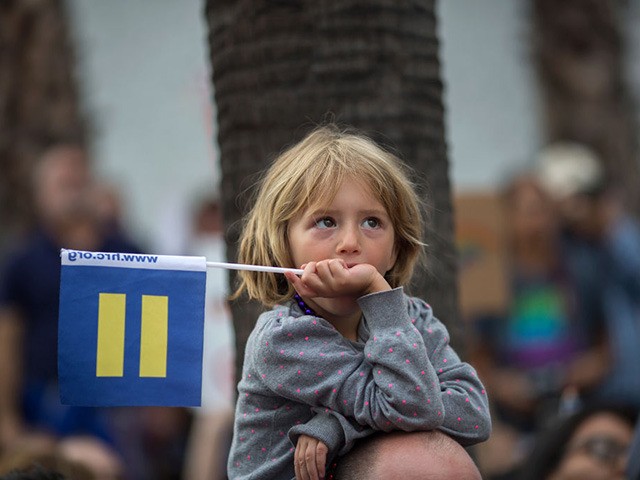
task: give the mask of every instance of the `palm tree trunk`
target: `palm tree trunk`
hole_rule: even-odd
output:
[[[640,215],[640,161],[637,136],[638,128],[623,71],[624,40],[621,33],[621,21],[626,7],[624,2],[593,0],[567,1],[533,0],[534,54],[543,96],[543,125],[547,141],[569,140],[580,142],[594,149],[601,157],[611,179],[622,188],[630,209]]]
[[[437,315],[457,333],[458,321],[455,259],[450,188],[444,131],[443,110],[434,0],[420,1],[379,0],[366,2],[351,0],[318,0],[310,1],[207,0],[206,12],[215,96],[218,113],[218,138],[221,154],[223,212],[228,230],[228,258],[235,258],[238,221],[246,210],[247,197],[240,195],[251,186],[255,177],[284,146],[298,140],[329,114],[337,122],[357,127],[382,144],[393,149],[421,175],[417,182],[428,197],[431,216],[427,234],[428,242],[429,273],[420,272],[411,292],[432,302]],[[244,343],[254,324],[259,306],[236,301],[232,308],[236,330],[239,373],[244,354]],[[459,343],[459,337],[454,334],[454,343]]]
[[[74,73],[75,61],[70,42],[63,0],[37,0],[33,1],[3,0],[0,4],[0,172],[0,230],[5,234],[0,237],[0,254],[8,241],[7,232],[13,232],[28,224],[34,215],[30,197],[30,173],[36,158],[46,145],[55,141],[84,139],[86,127],[80,112],[78,90]]]

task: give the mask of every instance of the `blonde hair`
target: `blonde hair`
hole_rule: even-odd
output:
[[[385,277],[392,288],[409,283],[416,263],[422,252],[422,213],[421,204],[404,166],[397,157],[384,150],[367,137],[347,130],[340,130],[335,124],[317,127],[301,141],[282,153],[267,171],[259,187],[254,205],[246,218],[240,238],[238,262],[259,265],[294,267],[288,240],[288,223],[300,213],[312,206],[330,204],[344,180],[350,178],[363,182],[386,209],[394,228],[397,260]],[[236,298],[245,291],[253,298],[270,307],[289,299],[294,293],[293,288],[281,274],[240,271],[240,284],[232,298]]]

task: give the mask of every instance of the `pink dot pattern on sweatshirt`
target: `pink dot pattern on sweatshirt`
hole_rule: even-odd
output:
[[[409,353],[408,349],[416,350],[422,345],[422,341],[410,341],[404,340],[404,347],[399,342],[404,338],[413,338],[418,332],[412,325],[416,323],[416,318],[411,318],[410,330],[389,332],[386,336],[373,336],[373,342],[381,343],[379,347],[374,347],[362,356],[366,359],[365,366],[352,367],[355,354],[350,350],[331,352],[331,346],[325,347],[320,346],[332,343],[322,339],[322,334],[318,333],[320,337],[319,341],[314,341],[317,337],[301,329],[297,329],[293,332],[283,332],[290,345],[279,349],[274,347],[278,347],[283,342],[271,341],[266,341],[262,344],[283,356],[281,361],[271,361],[272,368],[277,368],[281,373],[277,374],[282,383],[277,383],[277,388],[281,389],[285,384],[290,396],[294,392],[299,395],[303,403],[314,398],[325,399],[329,398],[338,401],[352,412],[357,400],[361,408],[365,407],[369,408],[375,405],[368,399],[362,399],[357,391],[352,392],[348,389],[341,389],[340,394],[336,388],[326,388],[330,385],[336,385],[336,376],[345,377],[345,381],[354,381],[354,379],[366,377],[367,373],[363,368],[369,367],[368,374],[372,373],[371,367],[377,363],[368,363],[373,357],[383,368],[373,369],[381,379],[375,380],[379,388],[383,386],[388,389],[387,397],[391,407],[401,414],[387,419],[384,424],[388,426],[395,422],[399,424],[409,421],[411,417],[416,417],[426,414],[417,409],[415,401],[420,397],[414,392],[421,392],[425,383],[421,379],[419,385],[415,385],[413,397],[405,397],[407,385],[400,382],[389,382],[384,380],[392,380],[396,374],[395,369],[404,370],[414,369],[414,379],[416,374],[421,377],[428,375],[428,384],[434,387],[424,387],[429,391],[418,394],[423,396],[423,405],[428,405],[437,417],[444,417],[445,424],[454,422],[466,426],[456,427],[468,431],[477,431],[480,427],[477,421],[465,422],[465,418],[477,419],[477,415],[471,412],[475,410],[481,411],[483,406],[475,404],[478,397],[473,386],[463,384],[458,387],[453,385],[461,383],[460,378],[451,379],[443,375],[440,384],[447,385],[452,388],[437,387],[439,382],[431,381],[452,368],[457,368],[456,361],[442,355],[447,347],[448,339],[445,335],[441,337],[436,347],[433,351],[433,356],[428,363],[413,361],[420,357]],[[261,444],[251,453],[245,452],[244,460],[249,461],[255,457],[255,462],[265,461],[269,458],[274,461],[273,452],[266,458],[268,448]],[[455,397],[457,404],[456,413],[460,413],[449,420],[449,410],[442,410],[448,403],[442,403],[445,397]],[[252,373],[247,373],[245,378],[249,381],[254,383],[260,381],[269,382],[269,375],[258,370]],[[255,421],[267,428],[272,423],[263,416],[260,406],[256,406],[253,410],[256,416]],[[302,416],[294,420],[295,424],[303,425],[308,421],[308,417]],[[332,369],[318,368],[313,369],[313,366],[333,367],[343,365],[350,365],[349,369],[341,368]],[[264,405],[265,410],[271,412],[278,410],[280,405]],[[441,397],[436,399],[432,407],[432,397],[424,398],[428,394],[437,392]],[[422,331],[434,336],[435,330],[426,325]],[[307,327],[318,327],[318,323],[315,319],[306,323]],[[298,402],[292,401],[291,405],[286,405],[285,409],[297,408]],[[269,368],[268,358],[264,357],[261,362],[265,368]],[[304,368],[290,368],[296,363],[310,368]],[[434,367],[433,363],[439,356],[440,366]],[[256,428],[251,428],[250,433],[256,435]],[[277,434],[282,437],[287,435],[282,431]],[[475,373],[470,368],[470,375],[476,377]],[[314,332],[322,332],[322,328],[317,328]],[[485,389],[481,389],[482,395],[486,395]],[[437,344],[431,341],[430,348]],[[243,412],[243,418],[247,418],[247,413]],[[315,379],[316,384],[312,384],[311,378]],[[325,412],[332,411],[327,406]],[[336,412],[341,410],[335,405]],[[248,392],[244,398],[250,398]],[[344,380],[339,380],[339,387]],[[282,318],[282,312],[277,315]],[[386,351],[386,355],[379,355]],[[305,392],[312,395],[305,396]],[[473,408],[469,410],[465,405]],[[291,453],[294,448],[288,449]],[[319,352],[320,348],[326,348]],[[299,377],[299,383],[295,377]],[[379,411],[374,415],[380,415]],[[454,365],[448,366],[449,362]],[[242,436],[243,442],[246,437]],[[303,349],[298,348],[304,345]],[[292,386],[290,382],[295,382]]]

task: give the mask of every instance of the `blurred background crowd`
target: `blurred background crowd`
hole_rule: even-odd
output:
[[[636,101],[640,93],[640,2],[573,1],[563,10],[546,1],[441,2],[435,4],[445,105],[461,329],[452,328],[466,359],[476,367],[489,392],[494,426],[491,439],[472,450],[485,479],[625,479],[625,469],[640,468],[628,454],[640,412],[640,189],[639,119]],[[225,231],[215,105],[209,79],[204,2],[63,0],[11,0],[0,4],[0,369],[0,476],[37,464],[75,479],[223,479],[230,440],[237,360],[233,323],[226,299],[229,281],[224,271],[208,271],[203,376],[203,406],[195,409],[152,407],[96,409],[60,405],[56,386],[59,249],[205,255],[209,261],[225,259]],[[21,89],[30,92],[23,100],[15,96]]]
[[[501,222],[479,229],[472,225],[485,219],[470,215],[459,228],[463,262],[461,277],[465,313],[471,334],[471,358],[492,397],[494,428],[491,439],[478,448],[486,470],[500,478],[517,478],[512,471],[530,455],[540,434],[564,419],[594,405],[608,405],[630,410],[634,420],[640,407],[640,377],[636,370],[640,339],[640,225],[625,209],[620,190],[607,178],[599,158],[584,145],[565,143],[550,145],[541,152],[535,167],[511,178],[498,196],[474,196],[473,205],[485,202],[483,216],[490,210]],[[491,282],[494,286],[477,299],[474,283],[464,276],[468,273]],[[469,296],[464,297],[465,289],[472,289]],[[495,235],[489,243],[485,235]]]

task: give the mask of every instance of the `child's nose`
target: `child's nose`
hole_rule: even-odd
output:
[[[338,246],[339,253],[351,253],[359,251],[360,247],[359,234],[359,229],[355,226],[348,226],[342,228],[340,239]]]

